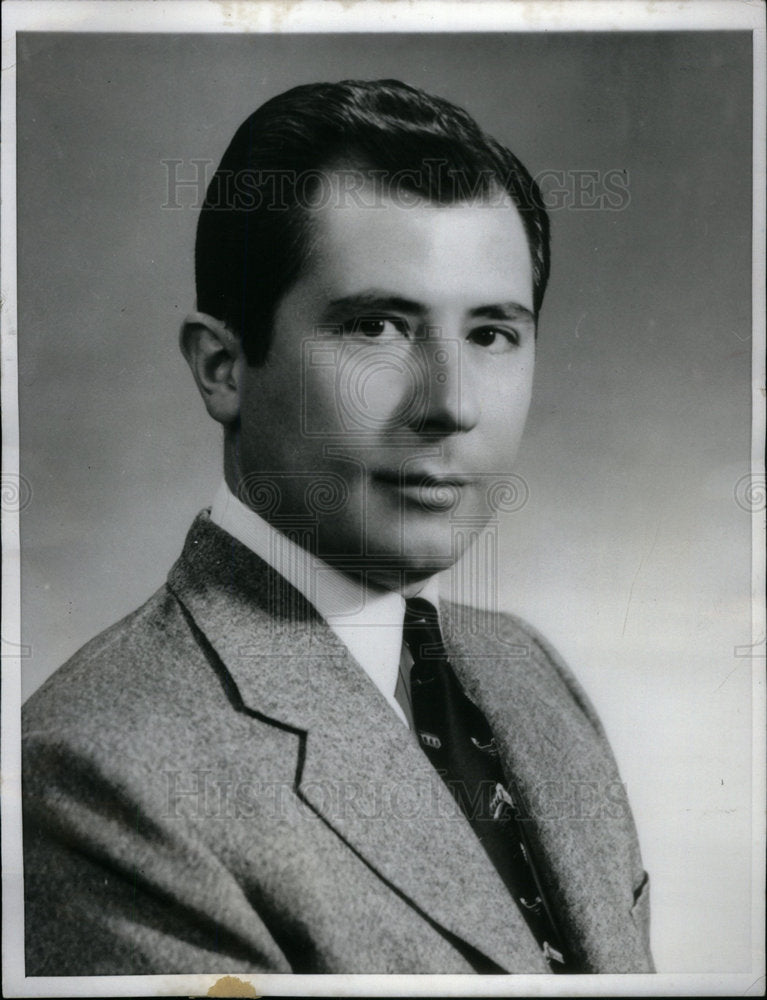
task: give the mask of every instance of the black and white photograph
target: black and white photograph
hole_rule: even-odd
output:
[[[5,996],[520,995],[764,995],[765,617],[764,331],[765,9],[758,3],[435,2],[9,2],[4,4],[2,126],[2,771],[3,989]]]

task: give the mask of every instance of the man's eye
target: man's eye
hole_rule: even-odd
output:
[[[394,317],[371,317],[358,317],[346,325],[346,332],[364,336],[370,338],[381,338],[400,337],[408,334],[408,325],[405,320]]]
[[[503,353],[520,344],[520,336],[514,329],[488,326],[474,329],[469,334],[467,339],[478,346],[486,349],[491,353]]]

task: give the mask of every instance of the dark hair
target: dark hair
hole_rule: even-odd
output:
[[[500,193],[509,195],[521,214],[532,257],[535,313],[539,311],[549,274],[549,225],[538,187],[524,166],[507,148],[483,133],[468,113],[449,102],[395,80],[303,84],[269,100],[246,119],[235,134],[207,190],[198,225],[195,258],[197,309],[222,320],[243,339],[244,354],[251,365],[263,361],[268,350],[274,314],[280,300],[300,275],[309,245],[308,210],[329,170],[339,166],[367,172],[383,190],[412,193],[442,205]]]

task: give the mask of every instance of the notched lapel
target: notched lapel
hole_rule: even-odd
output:
[[[193,525],[182,557],[169,575],[169,584],[230,674],[247,709],[304,733],[304,756],[297,792],[370,868],[433,922],[471,945],[502,968],[516,972],[544,972],[548,970],[522,917],[452,795],[368,676],[311,606],[263,562],[201,515]]]
[[[462,609],[448,606],[442,608],[449,656],[468,693],[486,714],[499,741],[503,762],[520,789],[549,889],[568,938],[574,942],[587,969],[594,971],[628,972],[651,971],[647,950],[630,917],[631,889],[639,862],[632,816],[610,751],[578,704],[546,652],[539,645],[534,634],[509,626],[502,633],[477,636],[461,620]]]
[[[348,657],[348,671],[341,685],[327,687],[333,696],[324,703],[324,715],[331,724],[325,726],[320,719],[308,731],[300,794],[373,870],[436,923],[469,943],[505,970],[537,972],[546,970],[538,949],[517,908],[451,794],[407,730],[359,666]]]

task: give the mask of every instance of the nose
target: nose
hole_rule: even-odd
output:
[[[446,338],[442,336],[413,342],[418,354],[418,366],[423,382],[419,412],[414,414],[410,427],[422,434],[446,435],[470,431],[477,424],[480,412],[480,401],[469,368],[465,363],[462,340]]]

